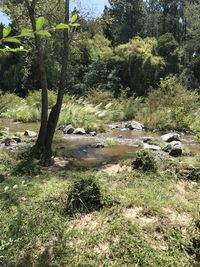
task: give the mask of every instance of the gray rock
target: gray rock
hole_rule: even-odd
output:
[[[37,137],[37,133],[33,131],[27,130],[26,130],[24,134],[24,135],[32,138]]]
[[[116,124],[117,125],[111,125],[109,126],[111,130],[118,129],[120,128],[120,125]]]
[[[144,125],[138,122],[133,120],[130,124],[129,127],[129,129],[134,130],[138,130],[142,131],[144,129]]]
[[[98,143],[92,146],[95,148],[104,148],[108,146],[107,144],[103,143]]]
[[[63,134],[72,134],[74,132],[75,128],[71,125],[68,125],[64,127],[63,130]]]
[[[11,136],[11,139],[16,141],[17,143],[21,143],[22,141],[20,137],[15,136]]]
[[[169,133],[167,134],[166,134],[162,136],[161,135],[161,139],[165,142],[180,141],[180,135],[176,133]]]
[[[85,129],[83,128],[78,128],[74,130],[73,134],[80,135],[85,135],[86,133]]]
[[[155,151],[160,151],[161,149],[161,147],[159,146],[154,145],[150,145],[146,143],[144,143],[144,149],[147,149]]]
[[[11,138],[7,138],[2,142],[6,145],[4,146],[10,146],[18,143],[17,142],[17,141]]]
[[[141,137],[141,140],[146,143],[150,141],[153,141],[155,139],[152,137]]]
[[[97,134],[94,130],[93,132],[89,132],[89,135],[92,136],[96,136]]]
[[[173,141],[171,142],[161,150],[165,151],[163,152],[168,152],[170,156],[177,157],[181,156],[183,152],[183,146],[181,142],[177,141]]]
[[[125,121],[124,128],[129,128],[129,124],[130,125],[127,121],[126,123]]]
[[[124,132],[128,131],[130,129],[126,128],[122,128],[121,131]]]

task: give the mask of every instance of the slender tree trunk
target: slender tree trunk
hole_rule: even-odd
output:
[[[53,107],[50,113],[48,121],[47,130],[45,141],[45,148],[46,156],[48,157],[52,156],[52,148],[53,136],[54,136],[58,121],[62,106],[65,89],[66,84],[67,70],[68,66],[69,48],[69,30],[65,28],[63,35],[63,46],[62,65],[60,81],[57,98],[56,104]],[[69,22],[69,0],[65,0],[65,23],[68,24]]]
[[[42,46],[40,39],[40,38],[36,33],[35,35],[35,43],[37,55],[38,65],[40,73],[41,89],[42,106],[41,115],[41,122],[40,129],[37,141],[35,146],[36,150],[40,151],[42,152],[45,148],[45,139],[47,130],[48,112],[48,89],[46,73],[45,65],[44,60],[44,56]],[[26,5],[29,15],[33,31],[34,32],[36,32],[36,26],[35,11],[35,7],[37,0],[32,0],[31,4],[30,5],[28,0],[25,0]]]

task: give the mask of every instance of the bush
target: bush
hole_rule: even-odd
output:
[[[96,89],[91,89],[88,93],[86,97],[86,101],[92,104],[97,105],[101,103],[104,107],[112,101],[113,101],[114,97],[114,94],[111,92],[106,90]]]
[[[74,182],[73,186],[72,187],[69,192],[67,200],[66,209],[67,213],[71,215],[78,213],[89,213],[93,211],[98,210],[102,207],[102,198],[101,191],[99,185],[96,180],[95,177],[92,176],[87,178],[82,178],[79,180]]]
[[[17,107],[17,106],[22,99],[16,95],[14,94],[8,94],[10,93],[2,94],[1,92],[0,97],[0,114],[7,111],[8,110],[12,108],[12,109],[16,107]]]
[[[149,129],[165,130],[170,129],[181,130],[185,129],[190,130],[195,130],[199,122],[199,117],[197,115],[199,108],[199,95],[194,91],[189,91],[182,85],[177,81],[176,77],[169,76],[165,79],[162,79],[161,82],[160,87],[151,91],[148,96],[142,109],[138,112],[137,117],[138,120],[143,122]]]
[[[26,101],[27,105],[36,107],[36,108],[40,110],[41,108],[41,92],[39,91],[36,91],[29,93],[28,98],[27,96]],[[56,95],[54,91],[48,91],[48,104],[50,109],[55,103],[56,101]]]
[[[135,169],[139,169],[145,172],[152,171],[156,171],[157,167],[157,166],[153,152],[145,150],[144,150],[137,152],[136,157],[136,158],[132,164],[133,168]]]

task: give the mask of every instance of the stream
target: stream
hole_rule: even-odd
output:
[[[67,135],[61,134],[61,140],[54,142],[54,149],[56,156],[65,158],[70,161],[70,165],[77,167],[85,167],[90,168],[97,167],[111,163],[114,163],[120,160],[132,158],[137,151],[143,147],[143,143],[142,138],[145,137],[150,136],[155,138],[155,140],[161,140],[159,135],[151,132],[141,131],[130,131],[132,130],[122,131],[121,128],[112,130],[109,128],[107,132],[105,133],[98,134],[94,137],[87,135]],[[39,127],[39,123],[28,123],[14,122],[10,120],[6,119],[0,119],[0,124],[7,129],[10,135],[18,133],[23,134],[27,130],[38,131]],[[181,134],[181,142],[195,155],[200,156],[200,144],[196,140],[195,136],[187,134]],[[102,148],[96,148],[95,146],[100,143],[100,144],[105,143],[109,146]]]

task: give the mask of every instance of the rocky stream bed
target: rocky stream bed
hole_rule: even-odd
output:
[[[146,131],[143,125],[133,120],[132,122],[120,123],[109,125],[105,133],[86,132],[84,129],[80,128],[75,129],[72,125],[67,125],[60,130],[60,139],[54,142],[54,149],[56,157],[64,159],[64,162],[69,162],[71,166],[82,167],[96,167],[116,162],[119,160],[132,158],[137,151],[143,149],[147,149],[155,151],[159,154],[167,154],[173,157],[177,157],[181,156],[185,153],[193,154],[196,156],[200,156],[200,145],[197,141],[194,135],[190,134],[171,132],[167,132],[162,135],[160,134]],[[0,122],[3,127],[5,127],[5,132],[1,139],[0,150],[19,151],[25,150],[33,144],[32,140],[36,137],[39,126],[37,123],[28,123],[15,122],[1,118]]]

